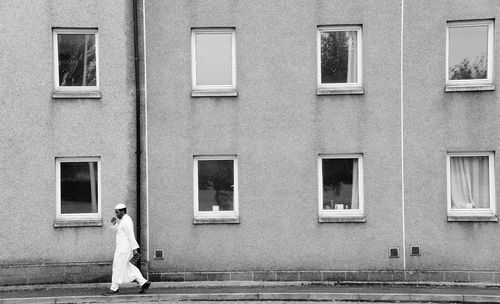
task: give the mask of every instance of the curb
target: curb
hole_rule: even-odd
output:
[[[215,287],[265,287],[308,286],[347,286],[351,285],[370,286],[424,286],[435,287],[439,286],[448,287],[470,287],[485,288],[489,287],[500,288],[500,283],[476,283],[454,282],[442,282],[420,281],[409,282],[401,281],[396,282],[376,281],[344,281],[340,282],[316,281],[283,281],[279,282],[273,281],[198,281],[178,282],[154,281],[150,288],[192,288]],[[80,283],[76,284],[45,284],[23,285],[0,286],[0,292],[11,291],[25,291],[46,290],[69,289],[88,289],[109,288],[110,283]],[[137,286],[131,283],[121,285],[125,288],[131,288]]]
[[[35,303],[39,304],[84,303],[140,303],[144,302],[151,303],[160,303],[168,301],[347,301],[370,302],[437,302],[470,303],[500,303],[500,295],[473,295],[451,294],[425,294],[403,293],[293,293],[202,293],[198,294],[162,294],[140,295],[93,296],[71,296],[55,297],[33,298],[21,298],[1,299],[0,304],[26,304]]]

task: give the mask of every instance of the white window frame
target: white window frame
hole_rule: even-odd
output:
[[[193,198],[194,196],[193,205],[195,224],[197,220],[215,220],[220,219],[235,220],[239,219],[239,196],[238,173],[238,164],[236,155],[217,155],[213,156],[194,156],[193,177]],[[233,160],[233,211],[199,211],[198,174],[198,161],[215,161],[218,160]],[[198,223],[210,223],[210,221],[206,222],[202,221]],[[212,223],[217,223],[216,220]]]
[[[362,94],[363,92],[362,85],[363,87],[362,74],[363,67],[362,48],[363,50],[362,41],[362,25],[344,25],[342,26],[318,26],[317,35],[317,80],[318,94],[336,94],[336,91],[341,91],[338,93],[355,94]],[[347,83],[322,83],[321,78],[321,34],[325,32],[338,32],[341,31],[357,31],[357,60],[358,58],[357,67],[357,82]]]
[[[199,96],[215,96],[237,96],[236,87],[236,55],[235,28],[191,28],[191,55],[192,77],[192,96],[196,97]],[[196,51],[196,35],[201,33],[202,34],[231,34],[232,40],[231,48],[232,58],[232,83],[229,85],[197,85],[196,60],[197,56]]]
[[[101,210],[102,206],[101,199],[101,162],[99,157],[57,157],[56,160],[56,219],[59,220],[68,221],[101,220]],[[97,174],[98,178],[97,185],[97,206],[98,208],[97,213],[86,213],[64,214],[61,213],[61,163],[66,163],[69,162],[97,162]]]
[[[496,208],[495,175],[495,167],[494,152],[449,152],[447,155],[447,160],[446,164],[447,170],[447,211],[448,217],[492,217],[496,217]],[[452,209],[451,204],[451,157],[475,157],[478,156],[487,156],[489,161],[488,163],[489,167],[489,184],[490,204],[490,208],[462,209]]]
[[[98,29],[92,28],[91,29],[75,28],[70,29],[68,28],[54,28],[53,31],[54,62],[54,81],[55,91],[58,92],[76,93],[79,92],[94,92],[99,90],[99,40]],[[58,34],[77,34],[81,35],[90,34],[94,35],[95,39],[96,57],[96,86],[59,86],[59,67],[58,44]]]
[[[494,88],[493,84],[494,72],[494,20],[472,20],[470,21],[451,21],[447,22],[446,33],[446,57],[445,76],[447,91],[460,91],[469,89],[474,90],[488,89],[493,90]],[[450,28],[476,27],[477,26],[488,26],[488,64],[487,79],[476,79],[454,80],[449,80],[449,56],[450,52],[449,41],[449,34]]]
[[[320,221],[321,223],[322,219],[335,218],[343,218],[346,222],[350,218],[354,219],[356,218],[361,219],[357,221],[364,222],[364,181],[363,154],[320,154],[318,157],[318,209]],[[337,210],[333,209],[327,210],[323,209],[323,172],[322,161],[325,159],[357,159],[358,163],[358,177],[359,205],[359,209],[351,209]],[[323,221],[328,222],[328,219]]]

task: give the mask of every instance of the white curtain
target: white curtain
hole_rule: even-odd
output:
[[[350,83],[357,82],[357,32],[353,31],[349,32],[346,32],[347,39],[348,55],[348,64],[347,79],[347,83]]]
[[[353,162],[353,171],[352,192],[351,205],[351,209],[359,209],[359,188],[358,167],[358,160],[354,159]]]
[[[83,86],[87,86],[87,64],[88,50],[89,36],[91,35],[85,35],[85,42],[83,60],[84,60],[83,65],[82,85]]]
[[[88,162],[90,179],[91,199],[91,213],[97,213],[97,187],[95,171],[94,164],[97,164],[93,162]]]
[[[489,208],[489,161],[487,156],[475,157],[450,157],[450,172],[451,194],[451,208],[456,209]]]

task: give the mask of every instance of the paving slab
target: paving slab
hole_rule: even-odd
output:
[[[471,303],[500,303],[500,288],[496,286],[449,284],[421,284],[344,284],[308,282],[280,282],[276,284],[265,282],[248,284],[244,282],[224,282],[217,284],[210,282],[199,282],[187,284],[177,284],[162,282],[154,282],[146,295],[137,294],[141,290],[133,285],[126,285],[120,289],[120,295],[103,297],[102,293],[106,292],[110,284],[93,284],[51,285],[32,287],[23,286],[18,288],[13,287],[0,289],[0,304],[24,304],[37,303],[41,304],[100,303],[165,303],[179,301],[224,301],[228,302],[259,301],[263,303],[271,301],[291,301],[295,302],[306,301],[349,301],[380,302],[394,303],[398,302]]]
[[[464,295],[464,302],[469,303],[500,303],[500,295]]]

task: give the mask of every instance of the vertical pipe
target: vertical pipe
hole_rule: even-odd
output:
[[[142,89],[144,99],[143,100],[144,105],[143,120],[142,119],[144,131],[143,137],[144,147],[144,173],[146,177],[144,180],[144,185],[145,193],[143,193],[143,197],[145,205],[143,206],[146,211],[145,218],[145,226],[146,230],[145,235],[146,236],[145,243],[146,254],[147,253],[145,262],[149,263],[148,264],[148,272],[149,270],[150,249],[149,220],[149,181],[147,177],[149,176],[148,155],[148,118],[147,107],[148,102],[147,95],[148,97],[147,88],[147,69],[146,30],[146,6],[145,1],[147,0],[142,0],[141,4],[142,10],[142,48],[142,52],[141,57],[144,63],[142,67],[142,74],[143,78],[142,82],[144,85]]]
[[[141,245],[141,176],[141,125],[140,92],[140,77],[138,37],[138,27],[137,0],[132,0],[133,4],[134,48],[134,66],[135,82],[136,122],[136,210],[137,208],[136,215],[137,215],[136,224],[137,241],[140,247]],[[140,267],[140,259],[138,262],[138,267]]]
[[[401,189],[402,211],[402,241],[403,245],[402,247],[403,265],[404,277],[406,282],[406,240],[405,217],[405,194],[404,155],[404,73],[404,11],[405,1],[401,0],[401,27],[400,38],[401,42],[400,59],[401,64],[400,69],[400,123],[401,131],[400,129],[401,159]]]

